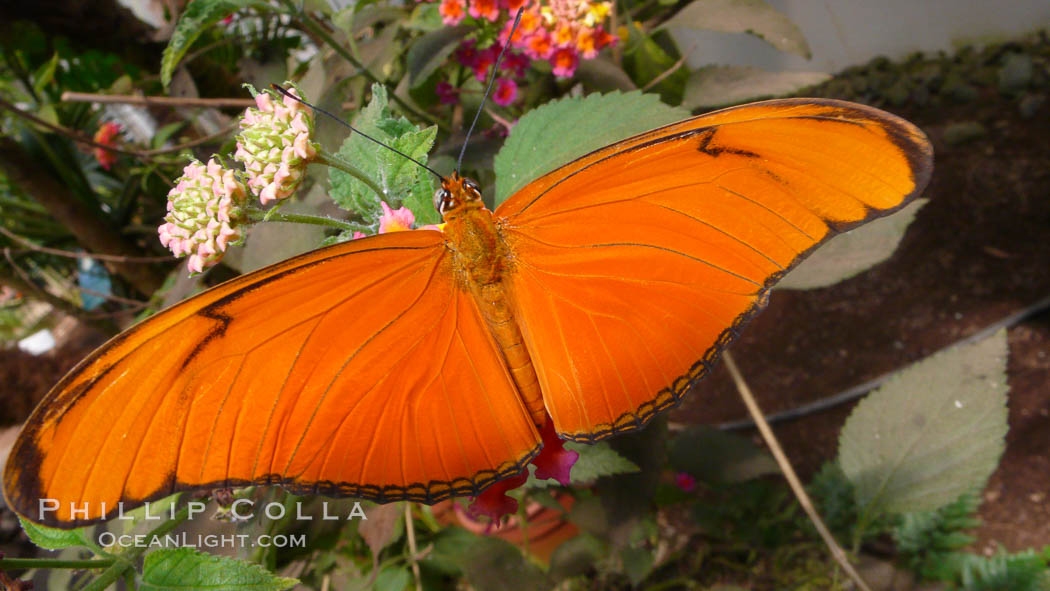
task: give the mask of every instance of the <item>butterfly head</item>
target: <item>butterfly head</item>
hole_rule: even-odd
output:
[[[449,176],[442,178],[441,187],[434,193],[434,205],[438,212],[447,220],[447,216],[452,213],[463,210],[484,207],[479,185],[473,180],[459,175],[458,172],[452,172]]]

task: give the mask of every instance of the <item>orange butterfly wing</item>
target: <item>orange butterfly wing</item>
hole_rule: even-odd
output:
[[[644,425],[657,412],[676,403],[699,379],[740,328],[760,309],[772,284],[818,245],[836,233],[895,210],[922,191],[932,172],[932,149],[922,132],[906,121],[876,109],[838,101],[806,99],[768,101],[725,110],[676,123],[603,148],[531,182],[494,212],[510,251],[509,295],[557,431],[572,440],[591,441]]]
[[[383,501],[406,499],[431,502],[454,495],[473,495],[495,480],[517,473],[538,451],[540,439],[470,294],[456,286],[448,250],[438,232],[419,231],[388,234],[321,249],[233,280],[164,311],[108,342],[61,381],[34,413],[12,451],[4,475],[4,493],[15,511],[51,526],[72,527],[100,520],[103,502],[112,517],[119,500],[128,508],[182,489],[277,483],[297,492],[355,496]],[[61,499],[59,510],[39,515],[39,499]]]

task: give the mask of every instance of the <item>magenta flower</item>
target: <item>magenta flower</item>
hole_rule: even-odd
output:
[[[458,100],[459,90],[446,81],[441,81],[435,87],[435,92],[441,104],[455,104]]]
[[[520,474],[495,483],[478,495],[468,507],[467,512],[472,518],[477,518],[483,515],[488,516],[493,523],[497,523],[506,515],[514,514],[518,508],[518,503],[516,499],[509,497],[506,493],[525,484],[528,475],[523,470]]]
[[[570,473],[579,456],[578,452],[565,450],[563,441],[557,434],[552,419],[548,416],[544,426],[541,430],[542,446],[541,451],[531,462],[535,467],[535,478],[543,480],[553,478],[566,487],[570,482]],[[506,492],[522,485],[526,482],[526,472],[499,482],[479,494],[467,509],[471,516],[487,515],[495,522],[500,520],[503,516],[514,513],[518,506],[517,501],[507,496]]]
[[[476,41],[472,39],[462,42],[456,50],[454,54],[455,58],[462,66],[473,69],[477,61],[479,52],[476,47]]]
[[[513,103],[517,96],[518,87],[514,81],[508,78],[500,77],[495,81],[495,89],[492,95],[492,100],[497,104],[503,106],[507,106]]]
[[[696,486],[696,479],[690,474],[686,472],[679,472],[675,477],[675,483],[678,488],[687,493],[695,490]]]

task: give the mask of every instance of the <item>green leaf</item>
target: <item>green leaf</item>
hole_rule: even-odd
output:
[[[267,3],[256,0],[195,0],[187,5],[176,25],[168,44],[163,53],[161,65],[161,80],[166,89],[170,83],[172,75],[179,62],[199,36],[209,27],[234,12],[251,6],[265,7]]]
[[[552,552],[550,559],[550,576],[556,581],[560,581],[587,573],[602,559],[609,553],[609,545],[594,535],[585,533],[565,541]]]
[[[686,472],[706,482],[713,483],[726,483],[741,482],[766,474],[779,472],[776,463],[766,451],[759,448],[749,440],[739,436],[706,426],[696,426],[681,432],[672,442],[669,457],[671,465],[677,470]]]
[[[646,579],[653,570],[654,562],[653,552],[645,548],[633,547],[627,547],[620,550],[620,556],[624,572],[634,586],[638,586],[642,581]]]
[[[770,72],[746,66],[708,66],[697,70],[692,73],[687,83],[682,105],[690,109],[706,109],[795,93],[803,88],[821,83],[830,78],[829,74],[818,72]]]
[[[847,477],[853,482],[861,514],[898,513],[935,509],[983,486],[996,466],[1003,451],[1007,422],[1006,395],[1008,388],[1006,374],[1007,344],[1004,330],[975,344],[962,345],[934,355],[894,375],[880,388],[858,404],[844,426],[840,437],[839,463]]]
[[[297,579],[278,577],[259,565],[227,557],[209,555],[190,548],[184,548],[160,549],[147,554],[144,561],[140,591],[166,591],[210,589],[221,589],[227,591],[279,591],[290,588],[298,583]]]
[[[433,195],[436,188],[434,175],[403,156],[366,139],[357,133],[351,133],[343,143],[337,155],[376,181],[384,191],[383,199],[394,209],[405,205],[415,214],[416,226],[439,223],[440,217],[433,205]],[[354,126],[360,131],[424,164],[436,136],[437,128],[433,126],[421,130],[403,117],[394,117],[389,107],[386,89],[377,83],[372,88],[373,98],[354,120]],[[329,176],[332,190],[331,195],[339,207],[357,212],[370,224],[377,223],[382,212],[379,198],[371,188],[348,174],[335,168],[329,168]]]
[[[497,205],[531,181],[573,160],[612,143],[688,117],[689,112],[662,104],[657,96],[635,92],[626,93],[592,94],[584,98],[569,98],[550,102],[522,116],[493,161],[497,179],[495,201]]]
[[[55,73],[60,60],[59,54],[55,52],[50,60],[47,61],[38,68],[32,77],[32,83],[36,94],[40,95],[44,93],[44,89],[49,85],[54,78]]]
[[[454,527],[442,531],[435,543],[433,551],[423,562],[447,574],[457,570],[463,573],[471,586],[479,591],[501,590],[514,591],[540,591],[551,587],[551,581],[534,565],[526,560],[520,549],[499,538],[478,536]]]
[[[670,105],[677,105],[681,104],[690,73],[681,61],[681,56],[671,36],[664,31],[658,31],[648,34],[634,29],[630,34],[638,40],[630,43],[623,57],[624,68],[636,85],[641,88],[651,87],[651,91],[660,95],[662,101]]]
[[[42,548],[50,550],[58,550],[78,546],[91,547],[95,545],[89,542],[87,527],[69,530],[65,530],[47,527],[27,520],[19,516],[18,518],[25,533],[34,544]]]
[[[818,249],[777,283],[777,288],[788,289],[811,289],[829,286],[859,274],[889,258],[896,249],[919,210],[927,203],[928,199],[917,199],[894,214],[873,221],[833,238]]]
[[[385,568],[379,572],[374,584],[375,591],[402,591],[408,587],[411,581],[410,573],[403,567],[392,567]]]
[[[570,473],[570,480],[572,485],[578,485],[590,483],[600,477],[629,473],[638,472],[639,468],[634,463],[620,455],[605,442],[590,444],[571,442],[564,442],[564,449],[578,452],[579,456]],[[537,480],[531,472],[526,486],[532,488],[543,488],[557,484],[554,479]]]
[[[475,29],[471,26],[465,24],[453,27],[444,27],[424,35],[415,41],[409,50],[406,57],[406,66],[408,71],[410,84],[414,86],[428,78],[432,72],[445,62],[458,45],[461,39]]]
[[[811,54],[807,41],[801,31],[791,20],[768,4],[765,0],[695,0],[670,19],[662,24],[661,28],[678,27],[709,30],[731,33],[748,33],[760,38],[779,50],[801,56],[809,59]]]

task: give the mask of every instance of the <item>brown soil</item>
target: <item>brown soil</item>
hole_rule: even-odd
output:
[[[1014,98],[990,91],[971,104],[943,107],[890,109],[923,127],[935,145],[935,171],[926,195],[931,201],[920,212],[892,259],[866,273],[829,288],[803,292],[779,291],[731,350],[766,413],[786,410],[835,394],[920,359],[1050,295],[1050,105],[1045,103],[1024,118]],[[1005,455],[986,489],[978,546],[986,550],[997,542],[1012,550],[1050,545],[1050,312],[1034,315],[1009,331],[1010,428]],[[804,479],[836,454],[838,433],[854,404],[849,404],[776,425],[775,431]],[[719,423],[748,417],[723,367],[719,367],[672,415],[672,420],[687,423]],[[944,133],[953,123],[979,121],[989,132],[973,141],[949,145]]]

